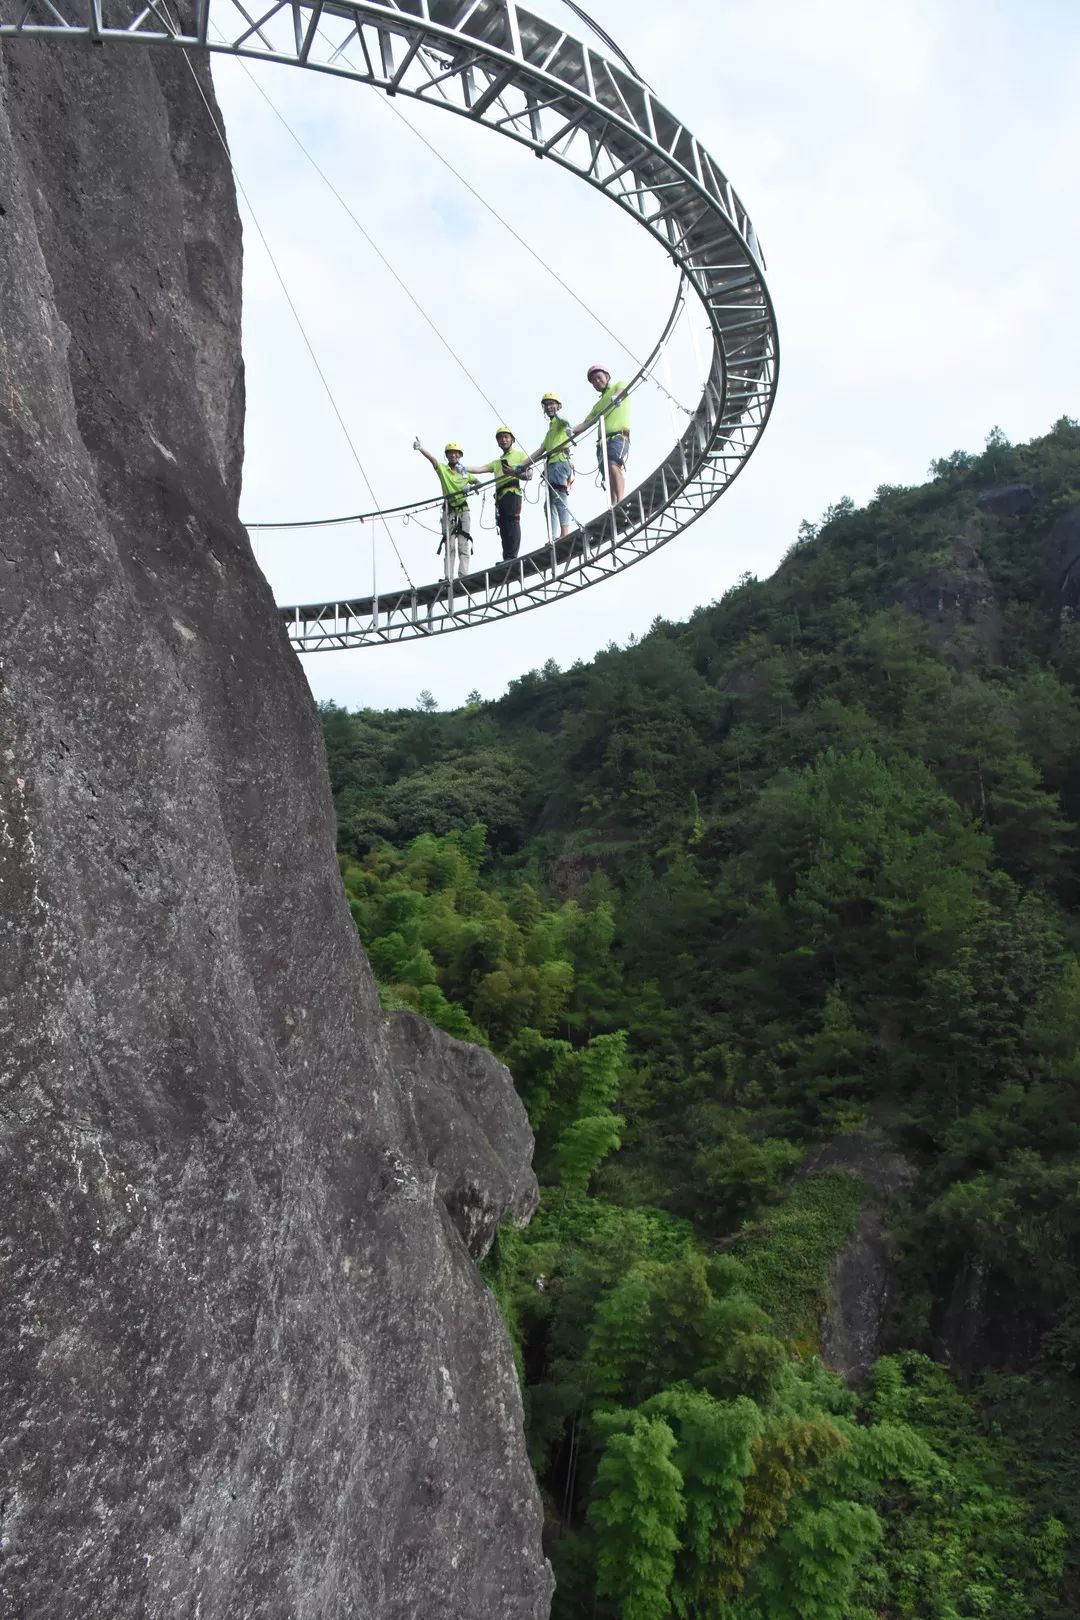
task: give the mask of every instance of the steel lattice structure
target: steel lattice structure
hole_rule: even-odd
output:
[[[102,0],[66,0],[70,19],[50,0],[0,0],[0,38],[43,37],[73,41],[137,43],[269,60],[342,76],[455,112],[508,137],[569,170],[631,214],[675,262],[707,313],[714,344],[702,398],[671,453],[621,504],[567,537],[518,559],[458,579],[366,597],[281,608],[295,647],[310,651],[395,641],[469,627],[550,603],[627,567],[672,539],[711,506],[738,473],[764,429],[775,392],[778,361],[776,328],[754,226],[730,183],[703,147],[633,71],[509,0],[274,0],[250,13],[243,0],[192,0],[178,25],[168,0],[150,0],[123,27],[106,23]]]

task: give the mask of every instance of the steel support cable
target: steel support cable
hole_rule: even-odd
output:
[[[473,574],[457,592],[440,582],[372,599],[337,597],[280,609],[294,645],[305,650],[384,643],[463,629],[551,604],[654,554],[710,508],[737,477],[758,444],[774,402],[778,364],[776,323],[753,223],[727,178],[689,130],[638,81],[620,85],[620,70],[580,42],[558,32],[512,0],[468,0],[463,11],[453,0],[328,0],[273,0],[257,20],[233,0],[246,26],[223,44],[207,38],[207,5],[200,2],[187,33],[159,29],[156,0],[120,29],[104,21],[98,0],[87,0],[84,20],[66,21],[49,0],[0,0],[0,39],[31,37],[229,52],[342,76],[441,107],[512,139],[572,172],[630,213],[683,269],[709,317],[713,357],[694,416],[664,461],[626,498],[620,522],[606,513],[580,533],[520,561],[513,582],[500,570]],[[342,18],[364,51],[364,69],[311,53],[319,17]],[[264,29],[270,19],[291,17],[293,28],[271,43]],[[48,11],[45,22],[32,20],[35,10]]]
[[[386,105],[432,155],[436,157],[492,216],[536,261],[639,368],[626,392],[629,396],[647,377],[674,406],[688,416],[694,415],[651,373],[650,366],[670,334],[670,323],[660,344],[647,361],[642,361],[560,275],[548,262],[470,182],[459,175],[441,152],[387,98]],[[485,393],[477,380],[424,307],[363,225],[350,206],[303,141],[245,63],[241,60],[240,65],[249,80],[380,260],[498,420],[506,420],[506,416]],[[430,509],[443,504],[440,497],[424,503],[407,503],[399,507],[338,518],[276,524],[266,523],[248,524],[248,529],[271,530],[334,526],[381,518],[389,536],[387,517],[399,512]],[[391,542],[403,570],[405,566],[391,535]],[[377,501],[373,488],[365,476],[371,496]],[[478,487],[483,489],[498,481],[493,479]],[[243,193],[254,218],[254,212],[247,194]],[[266,245],[265,236],[255,219],[260,236]],[[214,27],[219,40],[224,37]]]
[[[580,20],[584,21],[587,25],[615,56],[619,58],[634,78],[651,89],[648,83],[636,69],[622,50],[607,31],[596,22],[590,14],[572,0],[563,0],[563,2]]]
[[[378,505],[378,497],[367,474],[327,378],[319,361],[300,315],[244,185],[234,165],[225,135],[200,83],[190,56],[185,51],[184,56],[211,123],[224,151],[236,186],[246,205],[297,326],[358,469],[372,499]],[[410,587],[414,584],[387,523],[383,517],[383,526]],[[377,594],[376,587],[374,550],[372,546],[373,595]],[[177,31],[169,15],[170,27]]]
[[[679,409],[687,416],[693,416],[693,412],[682,404],[665,386],[647,370],[647,363],[643,364],[634,352],[603,320],[595,311],[563,278],[550,264],[471,183],[458,172],[440,150],[424,136],[421,132],[387,96],[383,103],[400,121],[453,176],[456,182],[465,188],[526,251],[585,312],[597,325],[639,368],[639,377],[648,376],[650,381]],[[354,220],[356,219],[329,180],[289,126],[261,86],[256,86],[296,141],[346,210]],[[617,54],[622,54],[606,34],[583,12],[569,0],[565,0],[572,10],[578,13]],[[465,366],[440,333],[438,334],[471,381],[478,387]],[[506,420],[505,414],[495,409],[485,395],[481,395],[494,411],[499,420]],[[339,54],[351,68],[353,65],[347,53],[343,49]],[[627,66],[636,78],[641,78],[627,61]],[[398,276],[399,282],[408,294],[408,289]],[[421,307],[420,313],[429,319]],[[245,67],[248,77],[252,77],[249,70]],[[391,266],[387,265],[396,276]]]
[[[313,155],[248,67],[241,61],[241,66],[250,81],[360,232],[368,244],[494,415],[500,421],[504,419],[498,408],[487,395],[468,367],[391,262],[383,252]]]
[[[422,133],[389,98],[383,98],[384,104],[423,145],[526,251],[640,369],[634,385],[645,376],[687,417],[694,415],[647,368],[639,358],[550,264],[471,183],[457,172],[447,158]],[[340,192],[249,68],[241,61],[245,74],[392,276],[499,421],[506,420],[506,415],[486,394],[468,367],[355,214]]]
[[[436,496],[420,501],[408,502],[392,508],[319,519],[272,522],[249,522],[244,525],[250,531],[279,531],[344,526],[351,524],[412,514],[440,507],[443,503],[442,497]],[[680,278],[673,305],[664,329],[643,367],[633,378],[627,388],[627,394],[634,392],[650,367],[666,345],[682,311],[686,295],[686,276]],[[490,487],[499,481],[494,477],[478,484],[477,489],[482,490]]]
[[[455,177],[459,184],[465,187],[512,237],[521,245],[600,328],[639,368],[639,377],[646,377],[679,409],[687,416],[694,415],[661,382],[650,374],[639,358],[576,291],[568,284],[550,264],[470,182],[458,173],[443,153],[438,150],[389,98],[383,98],[385,105],[411,132]]]

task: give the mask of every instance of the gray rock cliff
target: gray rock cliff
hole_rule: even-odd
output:
[[[1059,514],[1043,542],[1042,554],[1050,575],[1051,589],[1050,598],[1053,611],[1063,621],[1074,621],[1080,611],[1080,506],[1074,506]]]
[[[0,53],[0,1188],[0,1613],[25,1620],[500,1620],[542,1620],[551,1595],[512,1362],[496,1311],[465,1247],[481,1252],[500,1216],[525,1217],[535,1197],[527,1123],[504,1069],[421,1025],[385,1022],[340,888],[320,732],[309,694],[236,516],[243,404],[239,333],[239,230],[228,169],[185,61],[149,51],[19,46]]]
[[[1000,658],[1004,624],[1002,609],[979,550],[982,534],[980,518],[969,520],[962,533],[953,538],[950,562],[897,591],[894,599],[925,623],[930,644],[939,654],[964,670],[970,667],[980,655]]]
[[[866,1384],[882,1345],[883,1332],[894,1289],[894,1246],[887,1221],[888,1202],[915,1181],[915,1167],[893,1146],[887,1118],[871,1117],[864,1129],[838,1136],[818,1148],[801,1167],[800,1177],[838,1170],[864,1179],[870,1193],[853,1236],[834,1257],[829,1280],[828,1305],[822,1325],[822,1356],[826,1364],[856,1388]]]

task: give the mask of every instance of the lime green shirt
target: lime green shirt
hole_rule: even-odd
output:
[[[471,477],[463,472],[454,470],[447,462],[435,463],[435,469],[443,490],[453,510],[463,510],[467,505],[467,492],[472,481]]]
[[[521,485],[517,478],[502,474],[502,461],[506,461],[513,467],[520,467],[527,459],[525,452],[516,446],[511,446],[507,454],[489,463],[489,469],[496,477],[496,497],[509,493],[521,494]]]
[[[612,407],[611,399],[627,387],[626,381],[611,382],[598,399],[586,417],[586,425],[595,422],[600,416],[604,416],[604,430],[606,438],[618,433],[628,433],[630,426],[630,404],[628,396]]]
[[[556,415],[550,419],[550,425],[541,447],[545,454],[547,463],[570,460],[570,449],[568,441],[570,426],[568,421]]]

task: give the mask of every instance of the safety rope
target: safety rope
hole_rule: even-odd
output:
[[[490,525],[485,522],[485,517],[487,498],[486,490],[481,492],[481,498],[480,511],[478,515],[478,527],[489,532],[494,532],[497,528],[497,522],[493,521]]]
[[[408,526],[413,523],[418,527],[430,534],[438,536],[442,532],[438,529],[435,529],[422,522],[413,513],[406,513],[401,519],[403,526]]]
[[[311,359],[362,479],[375,505],[379,506],[378,498],[351,436],[332,389],[320,363],[297,308],[244,185],[236,169],[223,131],[204,91],[189,55],[184,51],[184,57],[213,128],[225,154],[236,186],[245,203]],[[383,526],[410,587],[414,584],[387,523],[383,517]],[[179,32],[165,6],[165,14],[174,32]],[[377,594],[375,588],[374,550],[373,546],[373,595]]]

